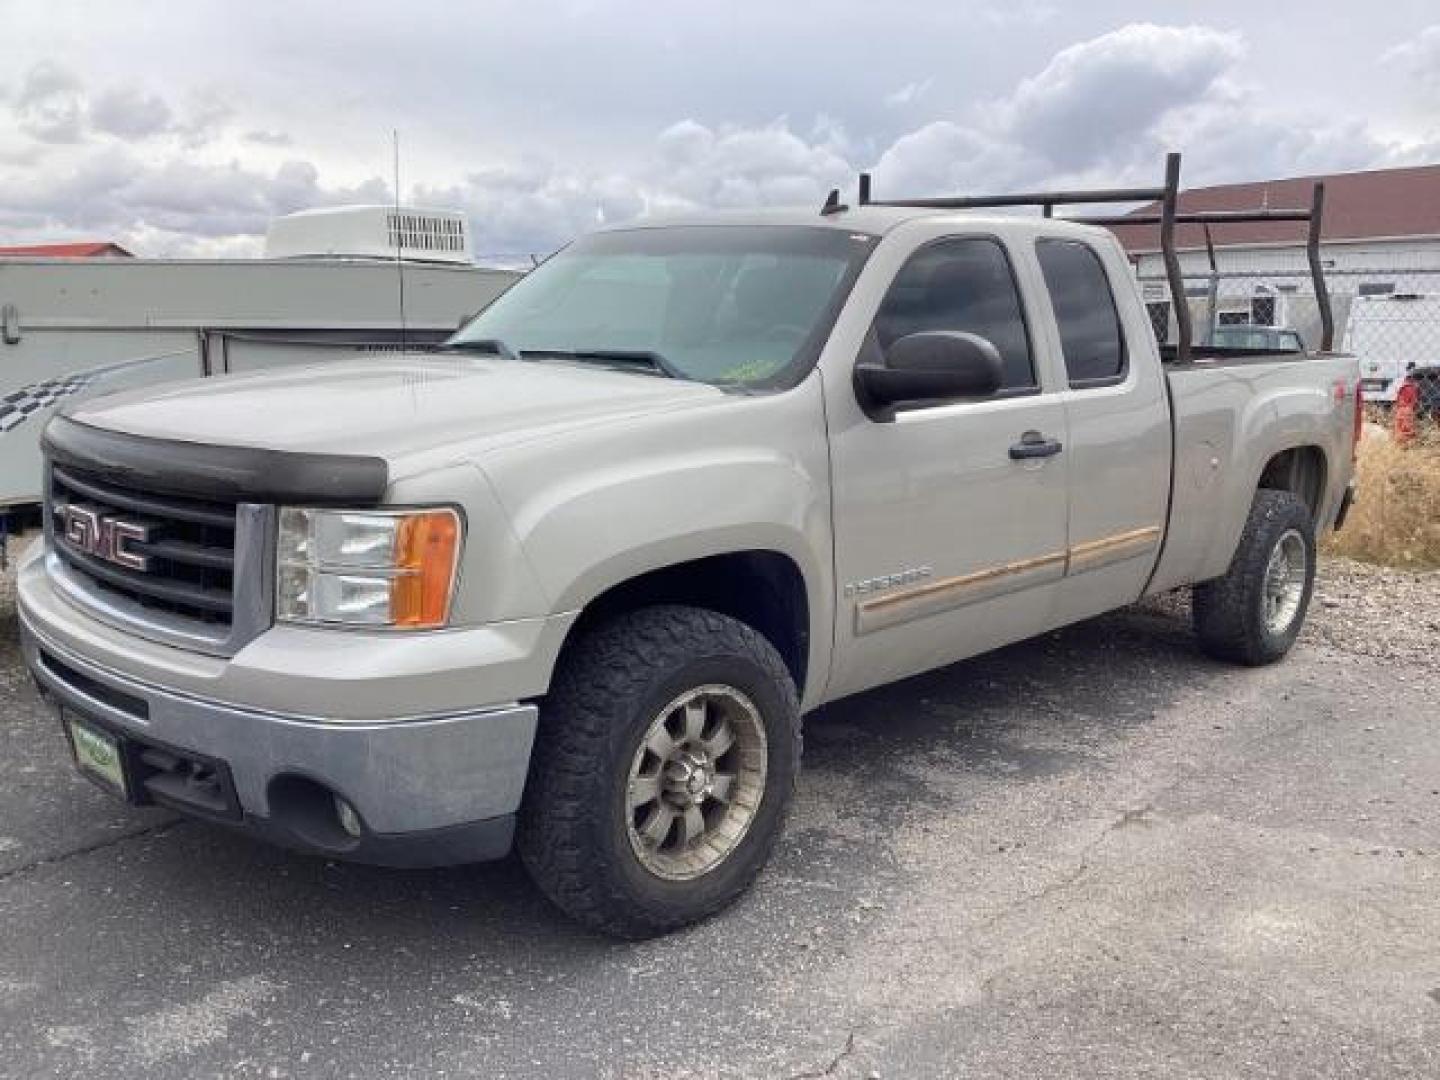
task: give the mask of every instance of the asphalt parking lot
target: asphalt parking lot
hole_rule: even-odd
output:
[[[930,1076],[1429,1077],[1440,1075],[1440,726],[1435,660],[1440,644],[1440,575],[1395,575],[1330,563],[1306,638],[1285,664],[1250,672],[1201,658],[1174,603],[1130,610],[830,707],[808,719],[804,774],[787,837],[753,895],[711,923],[639,946],[587,937],[549,909],[513,862],[447,871],[401,872],[323,863],[155,812],[131,813],[73,774],[57,726],[20,667],[9,597],[0,600],[0,748],[0,1073],[6,1076],[926,1077]]]

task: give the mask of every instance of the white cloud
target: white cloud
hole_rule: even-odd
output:
[[[256,145],[278,147],[287,147],[294,144],[294,139],[285,132],[266,129],[253,129],[244,133],[243,140]]]
[[[1394,64],[1432,93],[1440,93],[1440,23],[1425,28],[1413,38],[1389,49],[1381,57],[1381,65]]]
[[[714,130],[688,119],[662,132],[657,140],[659,159],[651,182],[671,201],[697,206],[736,207],[789,204],[821,199],[826,190],[853,177],[853,167],[833,146],[834,130],[821,128],[819,141],[810,142],[794,133],[784,118],[759,128],[725,127]]]
[[[232,102],[213,88],[207,88],[191,94],[183,111],[183,117],[174,127],[185,148],[192,149],[202,146],[218,137],[237,113]]]
[[[11,104],[11,117],[18,131],[39,143],[55,145],[76,145],[107,136],[132,143],[158,137],[174,136],[187,148],[193,149],[212,141],[233,116],[233,105],[212,89],[191,94],[182,118],[176,121],[173,109],[162,96],[130,84],[93,89],[70,69],[47,59],[29,67]]]
[[[386,202],[392,197],[387,186],[377,179],[353,186],[324,187],[314,164],[288,160],[270,173],[248,169],[237,163],[201,164],[177,156],[155,164],[123,147],[108,145],[83,156],[73,169],[39,179],[13,178],[7,185],[7,198],[0,212],[0,234],[55,238],[78,236],[118,239],[153,254],[201,254],[223,249],[258,253],[260,237],[273,216],[305,207],[358,202]]]
[[[1040,25],[1051,21],[1059,14],[1059,10],[1054,4],[1032,0],[1011,1],[994,6],[983,8],[979,11],[980,18],[991,26],[1000,27],[1020,26],[1025,27]]]
[[[927,78],[922,80],[908,82],[885,96],[884,103],[888,106],[898,108],[906,107],[915,104],[925,97],[933,85],[933,78]]]
[[[879,158],[873,169],[877,198],[915,196],[927,194],[961,193],[985,188],[1000,190],[1014,187],[1042,170],[1044,160],[1016,142],[950,121],[935,121],[897,139]]]
[[[14,102],[15,115],[18,127],[37,141],[48,143],[74,143],[81,140],[86,120],[86,104],[79,79],[65,67],[50,61],[43,61],[33,66],[26,74]]]
[[[1003,126],[1018,143],[1042,149],[1048,159],[1063,169],[1086,167],[1100,161],[1123,161],[1131,157],[1131,147],[1151,131],[1155,122],[1171,110],[1205,98],[1245,54],[1238,36],[1203,27],[1166,27],[1149,24],[1133,24],[1062,50],[1037,74],[1023,80],[1000,111]]]
[[[1375,136],[1363,121],[1319,116],[1271,105],[1244,83],[1245,42],[1237,35],[1199,26],[1168,27],[1138,22],[1062,49],[1034,75],[1022,79],[1010,94],[977,108],[969,122],[940,119],[899,137],[879,158],[874,170],[878,195],[1018,189],[1042,185],[1062,187],[1158,182],[1163,153],[1175,148],[1185,152],[1185,182],[1192,184],[1360,168],[1392,161],[1403,152]]]
[[[819,203],[831,186],[849,192],[861,167],[874,172],[878,197],[1157,180],[1163,151],[1177,147],[1186,153],[1186,181],[1196,183],[1362,167],[1402,160],[1421,151],[1387,142],[1360,118],[1309,113],[1299,95],[1280,105],[1248,86],[1246,42],[1238,35],[1201,26],[1171,27],[1138,22],[1064,47],[998,92],[974,97],[970,106],[937,115],[942,75],[917,79],[871,99],[888,125],[923,108],[933,112],[925,123],[852,132],[838,114],[826,112],[798,124],[783,116],[766,122],[720,123],[698,114],[613,143],[604,158],[540,139],[476,151],[454,128],[418,133],[413,145],[436,139],[444,151],[406,174],[405,197],[412,201],[464,208],[471,216],[481,252],[547,252],[581,231],[645,214],[697,208]],[[263,113],[212,85],[163,94],[125,82],[94,86],[59,65],[34,64],[0,101],[0,233],[19,239],[88,235],[119,240],[147,253],[253,253],[271,216],[320,204],[390,201],[390,188],[366,168],[325,156],[294,132],[289,116]],[[1417,76],[1440,69],[1428,50],[1440,50],[1440,28],[1432,28],[1390,54],[1394,63],[1415,65]]]
[[[97,130],[113,135],[134,139],[161,133],[169,127],[172,118],[169,106],[158,96],[133,87],[121,87],[104,92],[94,99],[89,110],[91,122]]]

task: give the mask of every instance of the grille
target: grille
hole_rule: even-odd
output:
[[[102,595],[122,598],[149,610],[190,620],[222,632],[230,626],[234,615],[234,582],[236,507],[231,504],[144,493],[85,472],[57,465],[52,466],[49,505],[55,554],[90,588]],[[145,539],[127,539],[125,551],[145,557],[149,565],[143,570],[126,567],[82,549],[67,539],[67,506],[146,527]]]

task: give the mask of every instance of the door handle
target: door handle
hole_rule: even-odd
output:
[[[1038,431],[1030,430],[1022,434],[1020,441],[1010,446],[1009,455],[1012,460],[1021,460],[1047,458],[1059,454],[1064,447],[1060,441],[1049,438]]]

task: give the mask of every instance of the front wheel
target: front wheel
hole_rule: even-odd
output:
[[[731,902],[757,876],[779,833],[798,769],[800,749],[799,706],[792,678],[773,646],[749,626],[711,611],[677,606],[657,606],[622,615],[590,631],[567,653],[544,705],[517,837],[520,855],[540,889],[561,909],[592,928],[623,937],[644,938],[697,921]]]
[[[1202,648],[1214,657],[1253,666],[1274,662],[1287,654],[1300,633],[1312,594],[1316,567],[1316,548],[1313,523],[1308,506],[1292,492],[1264,489],[1258,491],[1231,565],[1223,577],[1197,585],[1193,592],[1193,620]]]

